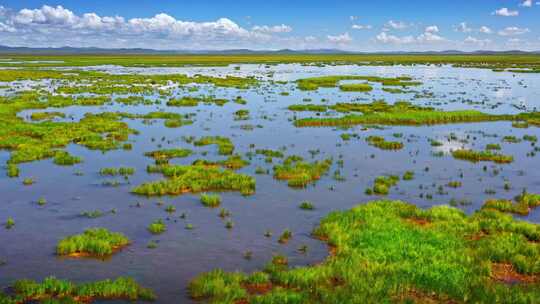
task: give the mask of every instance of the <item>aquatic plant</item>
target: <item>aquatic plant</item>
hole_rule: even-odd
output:
[[[70,236],[61,240],[56,247],[56,253],[59,255],[64,255],[77,257],[80,256],[92,256],[101,257],[113,254],[115,252],[126,246],[130,243],[129,239],[121,233],[114,233],[104,228],[92,228],[86,230],[81,234]]]
[[[58,165],[66,166],[70,166],[81,162],[83,160],[79,157],[73,156],[68,153],[64,151],[59,151],[55,153],[54,159],[54,163]]]
[[[506,212],[513,213],[521,215],[528,215],[531,210],[539,206],[540,206],[540,194],[531,194],[524,191],[521,195],[517,196],[514,201],[510,200],[502,199],[490,199],[486,201],[482,207],[484,209],[494,209],[502,212]]]
[[[373,87],[370,85],[366,83],[354,83],[352,84],[343,84],[339,86],[339,88],[341,91],[350,92],[368,92],[373,90]]]
[[[221,155],[230,155],[233,153],[234,149],[235,148],[230,139],[226,137],[214,136],[208,136],[202,138],[198,140],[193,143],[195,146],[203,146],[210,145],[214,144],[218,146],[218,153]]]
[[[166,226],[162,219],[158,219],[150,224],[147,228],[150,233],[155,234],[160,234],[166,231]]]
[[[200,195],[200,200],[203,205],[207,207],[211,207],[214,208],[219,206],[221,202],[221,198],[219,195],[215,194],[208,194],[204,193]]]
[[[403,148],[404,147],[403,143],[395,141],[386,141],[385,137],[375,136],[370,136],[366,138],[366,141],[371,145],[384,150],[399,150]]]
[[[170,159],[177,158],[184,158],[189,156],[192,154],[192,150],[188,149],[180,148],[175,148],[171,149],[164,149],[147,152],[143,155],[153,158],[155,160],[156,164],[161,164],[168,163]]]
[[[463,149],[460,149],[452,151],[452,156],[457,159],[465,160],[473,162],[488,161],[492,161],[492,162],[504,164],[513,162],[513,157],[508,155],[499,154],[488,151],[478,151]]]
[[[414,171],[407,171],[403,174],[402,179],[405,180],[413,180],[414,178]]]
[[[389,193],[389,189],[394,186],[398,183],[400,179],[399,176],[391,175],[387,176],[379,176],[375,178],[373,187],[371,188],[366,189],[365,193],[369,195],[373,194],[380,195],[386,195]]]
[[[147,171],[155,173],[162,173],[168,178],[160,181],[144,183],[132,189],[133,193],[150,196],[173,195],[178,195],[190,192],[195,193],[207,191],[239,191],[245,195],[252,194],[255,190],[255,179],[250,176],[242,174],[238,174],[232,171],[218,168],[201,165],[181,166],[183,165],[161,165],[159,166],[149,166]]]
[[[6,229],[10,229],[15,226],[15,222],[13,218],[9,217],[6,221],[5,223],[5,227]]]
[[[121,167],[117,168],[113,167],[107,167],[105,168],[101,168],[100,171],[100,175],[105,176],[118,176],[116,175],[125,176],[129,176],[135,174],[135,168],[129,167]]]
[[[289,156],[279,165],[274,166],[274,178],[281,180],[287,180],[290,187],[304,187],[311,183],[315,182],[317,180],[329,170],[332,163],[332,159],[328,159],[311,163],[304,161],[302,157],[296,156]]]
[[[488,114],[473,110],[447,111],[440,111],[430,107],[415,106],[408,102],[397,102],[391,105],[383,101],[377,101],[369,104],[353,103],[339,103],[331,107],[333,109],[339,112],[349,113],[350,112],[359,112],[363,115],[351,114],[335,118],[305,118],[297,120],[293,123],[298,127],[348,126],[363,124],[404,125],[427,125],[491,121],[513,120],[519,117],[511,115],[496,115]]]
[[[38,282],[30,280],[19,280],[15,282],[11,288],[13,291],[13,295],[0,296],[1,303],[11,304],[37,302],[44,303],[91,303],[98,300],[109,300],[152,301],[156,299],[154,292],[137,284],[132,278],[126,277],[120,277],[114,280],[107,280],[77,284],[69,281],[56,279],[55,277],[47,277],[42,282]]]
[[[278,242],[284,244],[288,242],[292,237],[292,233],[289,229],[285,229],[280,236],[278,240]]]
[[[311,202],[307,201],[303,201],[299,206],[300,209],[307,210],[313,210],[315,208],[313,204]]]

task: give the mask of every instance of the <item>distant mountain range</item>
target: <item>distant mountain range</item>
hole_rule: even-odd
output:
[[[434,51],[417,52],[401,51],[373,52],[355,52],[336,49],[318,49],[296,50],[287,49],[277,50],[259,50],[241,49],[219,50],[159,50],[139,48],[105,48],[89,47],[85,48],[73,47],[45,48],[16,47],[4,46],[0,46],[0,54],[18,54],[41,55],[95,54],[168,54],[172,55],[177,54],[201,54],[225,55],[256,54],[365,54],[412,55],[465,55],[469,54],[474,55],[498,55],[515,54],[519,55],[534,54],[540,54],[540,51],[525,51],[517,50],[497,51],[481,50],[469,52],[456,50]]]

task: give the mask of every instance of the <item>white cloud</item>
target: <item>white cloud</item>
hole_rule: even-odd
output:
[[[439,29],[437,25],[432,25],[426,27],[423,33],[415,37],[410,35],[406,36],[399,36],[393,35],[383,31],[375,37],[376,41],[386,44],[415,44],[432,43],[446,41],[446,39],[439,35]]]
[[[369,30],[373,28],[372,25],[367,25],[353,24],[351,28],[357,30]]]
[[[172,16],[165,13],[160,13],[150,17],[126,19],[120,16],[101,16],[93,12],[86,13],[79,15],[61,6],[52,6],[44,5],[37,9],[24,8],[18,11],[11,11],[0,5],[0,32],[4,33],[3,42],[17,45],[34,46],[65,46],[134,47],[169,48],[222,48],[243,47],[255,45],[267,46],[284,42],[289,42],[288,37],[273,36],[282,33],[290,33],[293,28],[284,24],[271,26],[265,25],[254,26],[250,29],[244,28],[228,18],[220,18],[214,21],[200,22],[179,20]],[[295,40],[302,41],[299,37]]]
[[[437,33],[439,32],[439,28],[435,25],[432,25],[427,27],[425,29],[426,34],[427,33],[433,33],[431,34]]]
[[[283,24],[280,25],[270,26],[265,25],[261,26],[254,26],[252,29],[253,31],[265,33],[288,33],[292,31],[293,30],[290,26]]]
[[[519,15],[519,11],[515,10],[509,10],[508,8],[504,7],[493,12],[494,15],[508,17],[512,17],[517,16]]]
[[[491,30],[492,29],[486,26],[482,26],[479,28],[479,32],[485,34],[491,34],[494,32]]]
[[[490,44],[492,41],[489,39],[480,39],[470,36],[468,36],[464,41],[465,44],[477,45],[478,46],[483,47]]]
[[[514,27],[507,27],[502,30],[501,30],[497,33],[501,36],[510,36],[521,35],[529,32],[531,31],[527,28],[521,28],[513,26]]]
[[[352,37],[350,37],[349,33],[343,33],[345,34],[338,35],[332,36],[334,35],[328,35],[327,38],[329,42],[340,44],[345,44],[349,43],[353,40]]]
[[[379,42],[387,44],[410,44],[415,42],[416,41],[414,37],[412,36],[407,36],[399,37],[394,35],[388,34],[386,34],[388,33],[383,31],[378,35],[376,36],[376,40]]]
[[[390,20],[384,25],[383,30],[387,31],[390,30],[402,30],[407,29],[410,25],[402,21],[398,21]]]
[[[456,31],[463,32],[463,33],[472,32],[472,28],[468,27],[468,26],[466,22],[462,22],[457,26],[456,27]]]
[[[520,6],[525,7],[532,7],[533,3],[533,1],[531,0],[524,0],[520,5]]]

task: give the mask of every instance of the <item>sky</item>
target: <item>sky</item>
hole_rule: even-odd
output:
[[[36,47],[64,47],[141,48],[168,50],[219,50],[244,48],[258,50],[297,49],[335,49],[372,52],[377,51],[502,50],[540,50],[540,0],[380,0],[374,1],[348,0],[290,0],[286,1],[268,0],[263,1],[253,0],[218,1],[202,0],[193,1],[171,0],[52,0],[48,1],[32,0],[0,0],[0,45]]]

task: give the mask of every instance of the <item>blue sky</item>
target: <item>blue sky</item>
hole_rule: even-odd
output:
[[[423,1],[419,0],[339,1],[299,0],[279,1],[213,1],[103,0],[85,1],[63,0],[51,1],[20,0],[16,1],[0,1],[0,44],[16,46],[57,46],[139,47],[162,49],[228,49],[232,48],[273,49],[289,48],[298,49],[333,48],[362,51],[413,50],[434,50],[455,49],[468,50],[485,49],[500,50],[509,49],[540,50],[540,0],[493,0]]]

